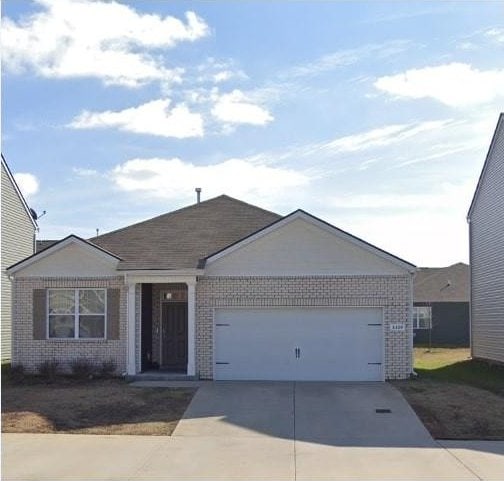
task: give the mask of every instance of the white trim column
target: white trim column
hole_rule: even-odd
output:
[[[136,308],[135,304],[136,296],[136,283],[128,283],[127,300],[127,375],[136,375]]]
[[[188,300],[188,347],[187,375],[192,376],[196,374],[195,346],[196,334],[196,298],[195,294],[196,280],[186,282],[187,286],[188,294],[187,298]]]

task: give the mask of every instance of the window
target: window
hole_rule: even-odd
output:
[[[413,309],[413,329],[430,329],[432,326],[432,314],[431,307],[427,306],[415,306]]]
[[[77,338],[100,339],[105,338],[106,291],[106,289],[48,289],[48,334],[49,338]]]

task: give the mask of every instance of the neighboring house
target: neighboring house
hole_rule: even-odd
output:
[[[414,344],[464,346],[469,346],[470,341],[469,334],[469,265],[462,263],[458,263],[444,268],[419,268],[414,280],[414,307],[413,316]]]
[[[57,240],[36,240],[35,248],[35,252],[39,252],[46,249],[48,247],[49,247],[59,241]]]
[[[471,355],[475,358],[504,362],[504,114],[501,113],[473,198],[468,214],[470,250],[471,304]]]
[[[335,227],[301,210],[284,217],[223,195],[86,241],[72,235],[9,268],[15,284],[14,361],[33,371],[42,361],[54,359],[67,366],[72,359],[84,357],[97,364],[112,358],[120,371],[132,375],[155,368],[205,379],[338,380],[378,380],[407,378],[412,371],[412,278],[416,270],[414,266]]]
[[[17,185],[2,154],[1,159],[1,360],[6,361],[11,359],[11,282],[6,272],[7,267],[34,253],[35,232],[37,227],[30,210]]]

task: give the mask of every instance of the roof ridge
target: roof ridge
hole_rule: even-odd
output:
[[[247,203],[238,199],[236,199],[225,194],[221,194],[221,195],[196,203],[185,206],[178,209],[155,216],[111,231],[98,236],[90,237],[89,239],[95,241],[110,235],[119,233],[125,230],[130,228],[139,226],[146,223],[151,222],[164,217],[170,217],[186,210],[199,207],[200,206],[219,199],[226,199],[231,200],[235,202],[243,204],[269,214],[280,215],[275,213]]]
[[[232,197],[226,194],[221,194],[220,196],[213,198],[214,199],[221,198],[225,198],[233,201],[247,206],[266,213],[271,214],[277,215],[280,218],[284,217],[282,215],[277,213],[260,207],[244,201],[243,200]]]

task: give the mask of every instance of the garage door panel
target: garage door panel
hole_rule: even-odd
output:
[[[311,308],[265,309],[218,309],[215,313],[215,379],[284,380],[382,380],[382,360],[383,350],[381,309],[371,308]]]
[[[256,380],[277,380],[290,379],[295,366],[296,359],[294,354],[295,342],[290,332],[286,332],[284,316],[268,316],[264,311],[258,315],[257,311],[233,310],[220,311],[217,319],[215,331],[215,361],[216,379],[226,380],[235,379],[239,372],[239,379]],[[268,374],[264,374],[266,370],[270,370]]]

